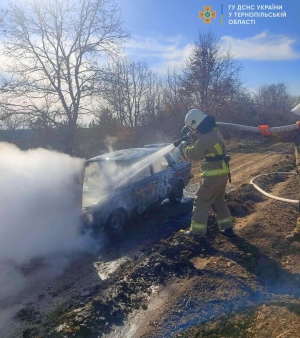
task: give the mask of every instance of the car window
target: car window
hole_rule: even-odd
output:
[[[175,149],[171,150],[169,154],[171,159],[172,163],[177,164],[181,162],[181,150],[180,152],[179,148],[173,148]]]
[[[170,154],[170,156],[174,163],[180,163],[181,152],[179,148],[173,148],[175,149],[171,150],[169,154]]]
[[[88,163],[85,168],[84,177],[84,185],[91,188],[97,186],[102,189],[110,188],[124,179],[124,175],[121,173],[128,168],[130,165],[126,162],[107,161],[97,161]]]
[[[167,160],[164,156],[162,156],[160,157],[152,163],[152,167],[153,167],[154,174],[158,173],[168,168],[169,166],[169,164]]]
[[[151,176],[151,171],[149,166],[148,166],[143,169],[139,171],[135,174],[133,175],[131,179],[131,183],[139,182],[140,181],[146,178]]]
[[[104,170],[99,162],[91,162],[86,165],[84,175],[84,183],[89,186],[98,185],[102,184],[101,183],[106,181],[108,176],[108,171]]]

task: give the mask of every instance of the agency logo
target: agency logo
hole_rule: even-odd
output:
[[[216,19],[216,10],[212,11],[211,12],[212,6],[203,6],[204,10],[205,11],[200,10],[199,13],[199,19],[204,19],[203,22],[204,23],[212,23],[212,22],[211,18]]]

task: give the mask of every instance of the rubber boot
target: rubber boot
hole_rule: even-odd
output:
[[[300,233],[294,232],[292,234],[288,235],[285,237],[289,242],[293,242],[295,241],[300,242]]]
[[[232,227],[231,228],[227,228],[227,229],[221,231],[221,234],[227,237],[235,237],[236,235]]]

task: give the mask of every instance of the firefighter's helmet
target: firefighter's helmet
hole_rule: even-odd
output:
[[[185,126],[186,126],[195,131],[200,124],[207,116],[207,115],[200,110],[198,109],[192,109],[186,114],[185,121]]]

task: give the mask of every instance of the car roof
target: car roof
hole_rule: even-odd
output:
[[[100,155],[87,160],[86,162],[107,161],[111,160],[116,161],[135,161],[153,153],[157,151],[158,151],[158,149],[153,147],[153,148],[148,147],[150,148],[133,148],[120,150]]]
[[[170,145],[170,143],[161,143],[157,144],[154,144],[144,145],[144,148],[160,148],[165,147]]]

